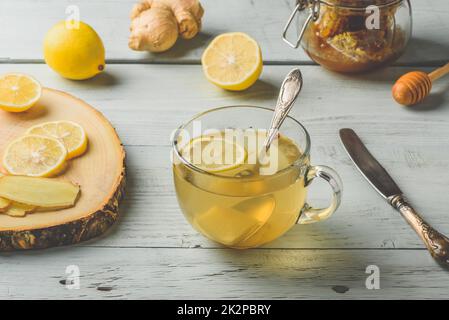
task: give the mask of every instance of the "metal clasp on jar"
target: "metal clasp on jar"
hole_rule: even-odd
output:
[[[319,18],[320,10],[320,0],[297,0],[297,4],[290,16],[283,30],[282,38],[287,44],[296,49],[299,45],[304,34],[311,20],[315,21]],[[288,40],[286,36],[289,28],[297,13],[300,12],[308,8],[310,12],[298,36],[297,40],[293,43]]]

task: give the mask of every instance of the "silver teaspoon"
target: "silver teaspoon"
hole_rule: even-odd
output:
[[[274,113],[268,133],[264,144],[266,153],[269,150],[270,146],[274,139],[277,135],[281,126],[292,107],[298,95],[301,90],[303,82],[302,75],[299,69],[297,68],[290,71],[282,83],[280,91]]]

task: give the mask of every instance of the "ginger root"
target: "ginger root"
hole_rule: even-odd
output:
[[[5,213],[10,216],[13,217],[23,217],[27,215],[36,211],[37,207],[35,206],[13,202],[10,207],[9,207]]]
[[[129,47],[134,50],[141,51],[162,52],[171,48],[177,40],[179,35],[185,39],[191,39],[200,31],[201,25],[201,21],[204,11],[198,0],[143,0],[134,6],[131,13],[131,34],[129,38]]]
[[[3,198],[0,197],[0,213],[2,213],[6,211],[10,206],[11,205],[11,201],[7,199]]]
[[[12,201],[11,201],[8,199],[7,199],[0,197],[0,213],[3,213],[7,211],[7,210],[11,205]],[[3,175],[0,171],[0,179]]]
[[[20,176],[2,176],[0,179],[0,197],[11,200],[15,203],[19,203],[28,206],[23,210],[34,209],[38,207],[43,210],[55,210],[73,207],[78,199],[80,191],[80,187],[69,182],[60,181],[52,179]]]

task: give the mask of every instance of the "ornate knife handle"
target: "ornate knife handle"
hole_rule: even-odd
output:
[[[449,267],[449,239],[445,236],[437,231],[431,226],[413,209],[411,205],[406,202],[402,195],[397,195],[389,199],[390,204],[399,211],[404,218],[411,226],[420,237],[433,257],[433,258],[446,267]]]

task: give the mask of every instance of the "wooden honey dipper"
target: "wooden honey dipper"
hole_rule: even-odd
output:
[[[432,83],[438,79],[449,73],[449,63],[442,67],[439,68],[428,74],[420,71],[416,71],[408,73],[399,78],[395,84],[392,89],[393,98],[400,104],[410,106],[418,103],[424,100],[424,99],[430,92],[432,87]]]

